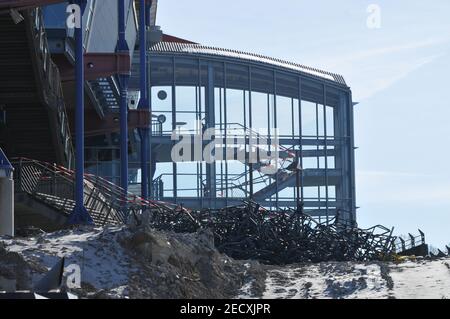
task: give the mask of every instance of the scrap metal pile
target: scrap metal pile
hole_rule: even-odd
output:
[[[167,206],[160,204],[153,206],[145,223],[156,229],[161,230],[179,232],[194,232],[202,228],[212,229],[214,235],[216,248],[231,257],[242,260],[252,259],[268,264],[286,264],[304,262],[344,261],[361,261],[386,260],[391,258],[396,252],[394,243],[396,239],[392,234],[392,230],[382,226],[377,226],[367,229],[361,229],[353,225],[347,225],[341,222],[338,217],[326,222],[320,222],[316,219],[306,214],[294,210],[270,211],[262,208],[254,202],[246,202],[239,206],[213,210],[192,211],[179,207]]]
[[[438,248],[436,252],[430,252],[430,256],[432,259],[443,258],[450,257],[450,247],[446,245],[445,248],[446,246],[447,253],[446,253],[439,249]]]

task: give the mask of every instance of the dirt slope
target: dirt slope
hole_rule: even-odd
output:
[[[192,234],[180,234],[161,232],[150,229],[120,227],[98,228],[81,228],[49,233],[26,238],[0,238],[0,290],[28,290],[62,257],[66,257],[66,272],[64,282],[73,274],[73,266],[79,267],[81,275],[81,287],[67,289],[81,297],[96,298],[302,298],[450,298],[450,258],[432,261],[424,260],[399,264],[385,263],[353,263],[349,262],[335,263],[300,264],[281,267],[261,265],[255,261],[236,261],[220,253],[214,248],[213,237],[209,231],[202,231]]]

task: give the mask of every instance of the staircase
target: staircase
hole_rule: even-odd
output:
[[[47,230],[54,230],[63,227],[75,204],[74,198],[75,188],[75,175],[73,171],[57,165],[28,159],[13,159],[16,201],[16,217],[20,226],[31,225]],[[84,204],[97,226],[102,226],[108,224],[119,225],[124,223],[129,212],[140,205],[137,198],[130,196],[117,186],[99,177],[86,174],[84,188]]]
[[[8,157],[23,157],[32,158],[71,167],[73,163],[73,150],[61,86],[59,72],[56,66],[51,60],[40,10],[40,8],[21,11],[25,21],[15,24],[8,13],[0,14],[0,111],[4,111],[6,115],[6,122],[0,125],[0,145],[4,150]]]
[[[259,186],[253,194],[253,198],[259,202],[262,203],[278,192],[286,188],[295,186],[296,178],[296,172],[288,169],[292,166],[296,160],[296,152],[281,145],[277,146],[278,156],[277,167],[273,174],[267,174],[264,168],[271,164],[269,160],[261,159],[263,153],[266,153],[265,147],[268,140],[268,136],[264,136],[259,133],[248,128],[239,123],[229,123],[226,125],[216,124],[216,138],[235,137],[237,143],[224,145],[220,144],[215,147],[216,154],[220,153],[224,159],[229,155],[235,159],[244,160],[249,169],[239,174],[229,174],[226,181],[219,180],[216,175],[215,187],[217,199],[243,199],[251,197],[250,190],[250,182],[254,186]],[[153,198],[160,200],[172,200],[164,197],[165,190],[164,185],[163,178],[171,174],[162,174],[154,179],[152,183]],[[251,165],[249,164],[250,154],[249,149],[242,150],[242,144],[244,139],[247,141],[250,137],[260,140],[254,146],[259,152],[258,160]],[[196,190],[206,198],[210,195],[205,193],[208,180],[204,179],[199,182],[205,187]],[[161,144],[165,149],[159,153],[164,153],[170,156],[171,144]],[[140,184],[132,184],[129,189],[137,193],[140,193]],[[169,161],[168,157],[163,159],[160,154],[158,154],[160,162]],[[253,180],[250,181],[248,174],[253,171]],[[192,178],[198,178],[197,174],[193,173]],[[194,135],[194,130],[190,132]],[[188,201],[185,197],[184,201]],[[190,174],[183,174],[186,176]]]
[[[280,191],[288,187],[295,185],[295,180],[296,172],[289,171],[287,168],[295,162],[295,153],[291,150],[278,144],[278,154],[277,171],[273,174],[267,174],[263,173],[262,168],[270,163],[259,160],[248,168],[260,175],[253,179],[253,185],[263,184],[262,188],[253,194],[253,198],[258,201],[263,201]],[[234,192],[241,193],[245,197],[250,196],[245,185],[242,181],[245,176],[245,172],[241,175],[228,179],[228,188],[233,194]],[[230,123],[226,126],[228,130],[235,130],[241,132],[246,139],[251,136],[266,141],[268,140],[268,136],[262,136],[257,132],[245,127],[238,123]],[[257,150],[265,152],[258,146],[256,146]],[[249,158],[249,153],[247,152],[245,157]],[[236,148],[233,153],[237,153]],[[228,148],[233,148],[232,146],[228,146]]]
[[[275,176],[275,178],[271,178],[267,186],[258,191],[254,193],[254,198],[257,200],[261,200],[269,198],[278,192],[288,187],[295,186],[295,180],[296,172],[286,172],[280,169]]]

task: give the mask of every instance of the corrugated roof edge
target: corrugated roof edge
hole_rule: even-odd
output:
[[[231,57],[246,60],[267,63],[278,66],[306,73],[310,75],[325,79],[330,80],[339,84],[347,86],[345,79],[341,75],[295,63],[280,59],[268,57],[263,55],[235,50],[212,47],[199,44],[170,42],[159,42],[151,47],[149,51],[159,52],[190,53],[194,54],[217,55]]]

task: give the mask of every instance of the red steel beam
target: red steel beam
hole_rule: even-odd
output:
[[[89,137],[111,133],[120,131],[119,122],[119,114],[106,114],[104,118],[100,119],[95,111],[86,111],[85,124],[85,136]],[[128,126],[129,130],[140,128],[148,128],[151,123],[151,116],[149,110],[129,110],[128,115]]]
[[[64,0],[0,0],[0,10],[11,9],[21,10],[22,9],[31,8],[41,6],[49,5],[58,3],[65,2]]]
[[[129,74],[131,71],[131,60],[128,53],[87,53],[84,55],[85,73],[85,80],[93,80],[102,77],[106,77],[118,74]],[[60,70],[61,80],[65,82],[70,81],[74,81],[75,77],[75,70],[74,66],[69,68],[61,68]]]
[[[198,44],[198,43],[188,40],[181,38],[166,34],[163,34],[162,39],[163,42],[172,42],[179,43],[194,44]]]

